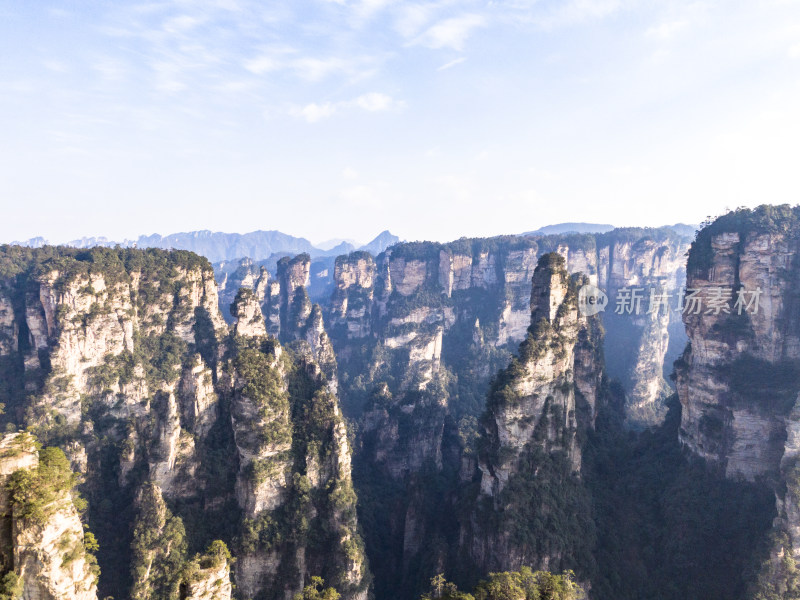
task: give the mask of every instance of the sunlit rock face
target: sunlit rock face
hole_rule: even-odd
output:
[[[369,592],[369,573],[359,532],[351,476],[351,449],[336,393],[336,363],[319,307],[306,302],[303,259],[288,262],[275,291],[278,311],[275,321],[264,321],[268,284],[241,287],[232,304],[230,327],[222,320],[212,269],[206,260],[186,252],[48,249],[34,251],[5,247],[0,252],[0,399],[7,407],[6,420],[35,431],[44,443],[62,446],[74,468],[85,475],[90,517],[96,521],[102,555],[123,556],[101,575],[98,595],[147,599],[180,594],[180,598],[229,598],[234,587],[247,597],[269,594],[291,597],[320,574],[348,600],[365,600]],[[236,561],[192,560],[185,545],[205,547],[217,538],[225,538]],[[56,528],[30,533],[57,536],[72,528],[65,515]],[[289,353],[268,332],[274,324],[287,335]],[[73,598],[60,588],[52,595],[24,596],[32,598]],[[282,293],[300,300],[292,305],[280,302]],[[38,566],[37,582],[50,566]],[[57,577],[65,586],[72,580],[63,573]],[[75,578],[82,562],[71,563]]]
[[[15,473],[29,472],[39,467],[39,455],[33,436],[23,433],[10,433],[0,438],[0,504],[2,527],[0,538],[0,554],[3,570],[13,574],[17,579],[22,598],[34,600],[97,600],[97,575],[90,563],[84,547],[84,529],[70,490],[59,491],[43,509],[44,517],[40,520],[19,513],[20,507],[13,502],[7,485]]]
[[[751,597],[790,597],[796,585],[796,572],[800,558],[800,357],[800,208],[762,206],[752,211],[741,209],[706,225],[693,244],[687,266],[688,288],[696,290],[703,303],[700,308],[691,307],[683,313],[689,342],[677,368],[678,390],[682,408],[680,439],[686,448],[728,478],[744,478],[775,489],[777,514],[770,539],[770,556],[762,565]]]
[[[768,218],[761,212],[722,217],[701,233],[691,250],[687,288],[697,290],[705,305],[699,310],[687,309],[683,316],[689,341],[678,371],[678,386],[682,407],[681,441],[695,454],[718,466],[730,477],[742,476],[748,479],[777,472],[788,439],[787,420],[800,387],[800,304],[797,300],[800,278],[798,255],[800,233],[791,212],[776,222],[764,222]],[[718,309],[714,299],[722,296],[724,308]]]

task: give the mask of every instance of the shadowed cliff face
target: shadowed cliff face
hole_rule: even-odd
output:
[[[642,236],[634,230],[618,230],[603,235],[599,251],[598,286],[607,292],[610,306],[602,315],[606,335],[604,344],[607,369],[610,377],[617,379],[621,382],[626,393],[626,420],[629,427],[636,429],[661,423],[666,413],[664,401],[672,392],[667,382],[674,361],[683,349],[686,340],[680,310],[676,310],[680,294],[685,282],[685,266],[688,241],[684,238]],[[641,304],[628,313],[629,306],[620,306],[621,298],[638,293],[641,297]],[[665,299],[664,306],[651,310],[657,303],[650,301],[660,296]]]
[[[587,493],[581,481],[582,446],[580,441],[593,426],[602,374],[601,334],[598,318],[580,316],[576,293],[585,280],[581,275],[571,279],[561,255],[553,253],[542,256],[533,275],[531,302],[531,326],[518,354],[493,382],[482,423],[484,429],[479,440],[478,477],[480,487],[477,497],[469,499],[474,512],[462,526],[460,541],[464,554],[481,572],[514,569],[527,565],[550,569],[574,568],[590,555],[594,536]]]
[[[231,390],[231,416],[239,463],[235,495],[243,514],[241,550],[235,568],[237,585],[243,597],[257,597],[264,594],[290,595],[302,589],[312,575],[322,576],[346,598],[362,600],[367,598],[369,578],[356,516],[356,500],[351,478],[351,456],[346,427],[340,411],[335,389],[314,359],[315,349],[304,339],[292,343],[291,356],[275,339],[266,337],[257,297],[243,287],[234,304],[234,315],[237,319],[230,367],[227,373]],[[239,328],[241,322],[250,324]]]
[[[470,478],[475,467],[475,442],[491,378],[509,363],[513,350],[525,339],[531,322],[531,281],[540,256],[551,251],[563,257],[567,271],[583,273],[589,282],[606,289],[612,301],[619,287],[657,285],[674,289],[681,281],[686,241],[666,231],[620,230],[607,234],[461,240],[447,244],[423,243],[399,244],[377,257],[361,252],[337,258],[334,274],[335,287],[326,318],[338,361],[342,401],[346,414],[360,423],[355,475],[361,494],[376,501],[363,503],[365,530],[378,582],[402,582],[403,589],[419,590],[433,573],[433,565],[445,565],[453,551],[460,527],[447,507],[457,499],[456,489]],[[664,378],[664,364],[674,358],[668,353],[670,326],[680,316],[665,311],[660,315],[623,316],[603,314],[614,364],[630,388],[629,423],[634,426],[651,423],[663,417],[661,406],[669,390]],[[438,512],[423,508],[436,503],[445,508]]]
[[[366,598],[369,580],[356,521],[355,498],[350,481],[350,450],[333,382],[316,358],[334,361],[318,309],[308,306],[307,323],[296,321],[291,354],[267,336],[258,291],[240,294],[233,304],[235,323],[230,331],[219,313],[216,284],[208,261],[188,252],[46,248],[38,250],[4,247],[0,251],[0,399],[8,408],[3,420],[32,429],[44,443],[60,446],[86,481],[82,488],[90,503],[86,518],[100,539],[100,594],[143,599],[209,598],[230,598],[232,584],[253,597],[274,593],[292,596],[313,576],[322,574],[347,598]],[[239,558],[231,578],[225,541]]]
[[[800,557],[800,498],[797,474],[800,423],[800,208],[762,206],[752,211],[742,209],[721,217],[703,229],[692,246],[688,264],[688,288],[697,290],[704,303],[700,310],[688,310],[683,314],[689,342],[677,368],[678,390],[682,407],[680,440],[687,449],[730,479],[743,477],[775,490],[778,517],[775,521],[770,553],[752,593],[759,598],[791,598],[798,588],[797,562]]]
[[[689,241],[665,230],[616,230],[606,234],[463,240],[444,245],[428,243],[402,244],[375,258],[363,252],[337,258],[334,291],[326,319],[347,380],[359,377],[373,379],[376,361],[367,356],[376,343],[394,357],[401,349],[409,354],[396,369],[406,383],[418,378],[423,386],[444,368],[457,375],[459,406],[473,416],[480,412],[482,394],[472,395],[468,388],[487,387],[489,376],[506,363],[511,351],[525,337],[529,322],[530,281],[539,256],[552,251],[564,256],[569,272],[580,273],[607,293],[610,304],[602,316],[606,331],[606,351],[610,374],[622,381],[629,397],[627,411],[632,428],[657,423],[664,415],[663,400],[670,392],[664,375],[686,343],[679,311],[664,310],[648,313],[649,292],[652,288],[676,299],[685,278],[684,262]],[[638,288],[644,297],[639,314],[616,315],[616,298],[624,288]],[[345,407],[353,416],[359,414],[366,396],[361,382],[344,394]]]

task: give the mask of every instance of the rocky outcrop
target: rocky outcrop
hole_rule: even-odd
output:
[[[800,208],[763,206],[754,210],[740,209],[706,225],[693,244],[687,265],[688,279],[683,317],[690,342],[677,366],[678,390],[682,408],[680,441],[693,455],[701,457],[715,470],[730,479],[744,478],[775,489],[777,515],[773,525],[770,556],[763,566],[750,597],[793,597],[800,586],[797,571],[800,554],[800,489],[798,485],[798,454],[800,447],[800,291]]]
[[[337,365],[333,347],[326,331],[321,308],[310,301],[307,290],[310,274],[310,258],[306,253],[293,258],[285,257],[277,262],[278,280],[265,286],[265,296],[259,297],[257,292],[251,292],[249,288],[243,288],[230,308],[237,318],[237,335],[251,336],[264,334],[262,330],[265,322],[266,332],[286,344],[299,341],[306,342],[304,348],[309,350],[314,362],[325,375],[334,393],[338,387]],[[248,298],[246,315],[239,306],[240,298]],[[256,301],[260,302],[262,311],[256,311]],[[255,329],[241,329],[255,327]]]
[[[181,582],[181,570],[186,557],[186,547],[185,530],[181,519],[173,515],[166,505],[162,491],[158,485],[148,482],[141,487],[136,498],[137,515],[133,535],[133,542],[131,547],[133,584],[130,597],[134,600],[155,600],[159,598],[176,598]]]
[[[353,253],[346,256],[341,256],[336,259],[334,275],[335,286],[329,313],[329,323],[332,328],[343,329],[342,334],[347,339],[362,339],[368,337],[372,330],[372,306],[376,274],[376,267],[373,257],[367,253]]]
[[[290,358],[276,340],[257,336],[236,339],[236,354],[229,368],[232,386],[231,415],[240,466],[236,486],[237,498],[242,511],[242,549],[235,566],[237,587],[245,597],[256,597],[264,593],[288,597],[302,590],[312,576],[321,575],[335,586],[345,599],[367,599],[369,580],[362,544],[358,532],[350,467],[350,451],[346,428],[339,410],[337,398],[309,351]]]
[[[581,454],[578,432],[592,427],[602,375],[602,337],[598,317],[583,317],[578,310],[578,288],[586,282],[585,276],[570,277],[566,269],[566,262],[560,254],[552,253],[541,256],[533,277],[531,300],[531,326],[527,338],[520,346],[519,353],[494,381],[483,419],[478,467],[479,493],[472,501],[476,511],[462,527],[461,543],[465,553],[482,571],[517,569],[524,565],[534,565],[541,568],[563,567],[562,559],[577,555],[576,547],[550,546],[542,540],[555,532],[541,529],[547,513],[565,511],[568,519],[585,519],[587,515],[563,506],[587,494],[580,484]],[[532,489],[542,489],[565,484],[572,489],[570,494],[558,495],[560,506],[542,498],[540,494],[529,495]]]
[[[598,352],[602,340],[596,322],[580,315],[577,306],[577,290],[581,281],[571,279],[559,254],[548,254],[543,256],[533,277],[531,301],[531,333],[502,379],[504,384],[499,393],[491,396],[488,414],[484,417],[495,455],[503,455],[503,461],[481,462],[482,492],[494,496],[499,494],[513,469],[518,455],[537,435],[546,452],[564,451],[575,473],[580,471],[581,455],[575,437],[578,427],[578,413],[581,409],[585,416],[584,427],[593,422],[602,369]],[[588,353],[588,362],[575,359],[578,352]],[[581,395],[576,402],[576,392]]]
[[[221,312],[224,316],[228,314],[227,307],[231,306],[241,288],[252,290],[259,304],[263,303],[266,297],[268,288],[271,282],[268,271],[263,265],[256,266],[250,258],[243,258],[236,264],[236,268],[229,272],[233,265],[222,263],[215,265],[220,274],[218,282],[218,296]]]
[[[365,351],[357,346],[377,342],[391,352],[397,348],[409,354],[402,368],[406,384],[417,378],[425,386],[444,365],[459,375],[465,364],[469,370],[485,369],[482,386],[488,386],[488,376],[508,360],[509,350],[524,339],[530,321],[529,304],[530,282],[539,256],[549,251],[563,255],[569,272],[583,272],[588,282],[605,290],[610,303],[603,315],[610,375],[621,379],[628,395],[628,417],[631,427],[651,426],[664,418],[663,400],[670,391],[665,377],[686,342],[679,314],[670,303],[650,312],[650,290],[675,302],[685,277],[684,261],[689,242],[668,229],[652,230],[618,229],[605,234],[462,240],[445,245],[428,243],[400,244],[375,259],[361,252],[338,258],[334,276],[336,285],[327,318],[342,370],[354,371],[348,364],[352,354],[357,365],[363,365]],[[616,301],[621,292],[630,288],[643,297],[636,312],[616,314]],[[472,359],[465,362],[461,348],[472,346]],[[344,394],[348,404],[353,394]],[[496,361],[488,357],[499,353]]]
[[[236,320],[234,326],[234,335],[247,337],[260,336],[265,336],[267,332],[258,296],[248,288],[242,287],[240,289],[231,305],[231,314]]]
[[[291,336],[296,336],[303,328],[311,312],[311,303],[306,290],[309,283],[310,269],[310,257],[305,253],[292,258],[285,257],[278,262],[278,278],[280,285],[280,311],[281,337],[285,339]]]
[[[72,250],[48,248],[33,252],[18,263],[23,269],[12,279],[5,279],[3,289],[14,307],[14,317],[20,334],[4,365],[21,365],[25,373],[25,396],[10,390],[10,415],[18,424],[30,427],[47,443],[58,443],[67,453],[72,463],[86,474],[86,490],[94,519],[99,519],[98,536],[106,552],[127,552],[125,537],[114,533],[121,527],[131,527],[136,516],[127,509],[141,484],[151,481],[168,500],[200,504],[220,501],[205,491],[211,472],[201,466],[206,440],[220,416],[219,396],[215,388],[220,344],[227,328],[219,312],[213,273],[208,262],[189,253],[127,250]],[[110,570],[100,583],[101,594],[121,596],[127,593],[124,574]]]
[[[741,211],[722,217],[702,231],[693,245],[688,264],[689,272],[687,287],[692,297],[685,300],[684,320],[689,341],[678,370],[678,389],[682,405],[681,442],[695,454],[717,466],[730,477],[742,476],[748,479],[778,473],[787,435],[787,424],[800,384],[800,306],[797,300],[800,277],[798,258],[800,231],[794,210],[777,217],[771,212],[780,208],[763,207],[755,212]]]
[[[300,301],[306,321],[283,329],[291,339],[291,357],[268,335],[262,312],[272,285],[264,271],[233,303],[234,324],[228,329],[218,309],[217,290],[208,261],[184,252],[49,248],[30,250],[4,247],[0,253],[0,338],[8,341],[0,346],[0,400],[8,409],[4,420],[33,428],[46,442],[61,445],[76,468],[85,473],[89,511],[108,562],[99,585],[101,596],[146,598],[225,597],[233,584],[252,595],[271,590],[292,595],[312,576],[323,574],[348,599],[365,598],[370,583],[358,529],[350,470],[350,447],[336,396],[335,359],[318,308]],[[229,565],[193,569],[189,580],[186,548],[203,547],[217,538],[231,543],[237,559],[233,583],[228,578]],[[304,288],[292,274],[295,263],[289,262],[283,280],[305,301]]]
[[[214,560],[197,560],[196,569],[191,572],[185,585],[185,590],[181,596],[181,600],[230,600],[232,596],[232,588],[230,576],[230,561],[223,558],[218,558]]]
[[[207,434],[217,417],[217,395],[213,388],[219,339],[226,328],[217,308],[216,286],[209,263],[193,255],[152,251],[76,251],[48,249],[33,252],[21,263],[26,269],[13,279],[5,279],[0,294],[14,310],[7,314],[10,330],[20,332],[16,342],[8,346],[2,358],[11,386],[24,370],[25,391],[5,388],[10,415],[18,423],[32,427],[44,441],[58,441],[77,466],[95,461],[113,445],[122,447],[118,484],[131,485],[128,475],[140,464],[171,498],[195,496],[198,488],[193,482],[198,464],[196,436]],[[100,484],[96,470],[90,470],[90,488]]]
[[[405,490],[403,497],[386,502],[387,519],[376,522],[375,545],[390,539],[403,541],[391,552],[386,573],[376,578],[395,582],[436,575],[407,572],[406,565],[420,564],[417,548],[435,556],[426,564],[442,564],[455,539],[438,546],[424,541],[447,539],[441,528],[455,527],[442,515],[423,508],[433,502],[448,502],[427,497],[431,486],[423,482],[423,473],[433,472],[448,480],[451,495],[460,484],[454,473],[462,473],[468,479],[475,467],[473,445],[491,377],[508,364],[513,349],[525,339],[531,322],[531,282],[539,257],[548,252],[561,254],[569,271],[584,273],[585,281],[608,289],[609,298],[621,287],[661,284],[671,289],[681,281],[680,258],[687,245],[672,232],[657,230],[621,230],[611,234],[496,238],[458,241],[446,244],[400,243],[375,258],[360,252],[338,258],[334,275],[336,285],[326,318],[338,361],[341,398],[347,415],[360,421],[357,481],[365,488]],[[664,365],[673,359],[668,352],[672,313],[663,310],[658,319],[651,315],[608,320],[615,354],[624,353],[627,360],[619,363],[631,391],[642,388],[630,406],[661,404],[665,392]],[[593,368],[593,357],[577,348],[576,368]],[[589,399],[593,395],[589,386],[583,391]]]
[[[48,451],[41,464],[33,436],[22,433],[6,434],[0,441],[0,518],[3,532],[0,541],[4,592],[10,597],[40,600],[97,600],[97,573],[96,560],[86,551],[84,529],[73,500],[73,477],[63,453]]]

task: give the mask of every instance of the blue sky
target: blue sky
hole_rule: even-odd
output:
[[[648,225],[697,221],[737,206],[800,201],[800,3],[795,1],[501,0],[493,1],[293,0],[289,3],[234,0],[68,1],[0,0],[0,242],[41,235],[55,242],[97,234],[121,240],[143,234],[205,229],[242,232],[275,228],[316,241],[337,237],[367,240],[386,227],[406,239],[448,239],[519,232],[566,220]]]

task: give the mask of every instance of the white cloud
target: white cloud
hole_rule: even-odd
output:
[[[544,28],[551,28],[576,24],[582,22],[604,18],[621,10],[624,6],[622,0],[571,0],[561,4],[555,9],[543,15],[534,16],[530,19]]]
[[[357,18],[363,21],[368,19],[394,2],[396,0],[361,0],[355,7]]]
[[[358,178],[358,172],[354,169],[350,167],[346,167],[342,173],[342,177],[347,180],[354,180]]]
[[[261,75],[268,72],[277,70],[283,67],[283,63],[272,56],[264,55],[245,61],[244,68],[254,74]]]
[[[350,69],[351,65],[349,62],[339,58],[333,57],[324,59],[314,58],[304,58],[298,59],[292,62],[292,67],[301,78],[313,82],[320,81],[333,73],[347,71]]]
[[[394,99],[390,96],[376,92],[371,92],[348,101],[317,103],[311,103],[301,107],[293,106],[288,110],[291,116],[304,118],[310,124],[332,116],[336,113],[346,109],[356,108],[370,112],[382,112],[402,108],[406,103]]]
[[[402,5],[395,15],[395,28],[402,37],[411,38],[419,34],[422,29],[429,23],[437,6],[435,3]]]
[[[437,68],[437,71],[443,71],[451,68],[466,61],[466,57],[460,57],[455,59],[444,64]]]
[[[396,103],[391,97],[385,94],[373,92],[360,96],[355,100],[355,104],[362,109],[372,112],[384,111],[392,108]]]
[[[196,17],[189,15],[181,15],[166,20],[162,27],[165,32],[170,33],[183,33],[195,28],[205,22],[206,19],[202,17]]]
[[[427,29],[415,42],[434,49],[449,48],[462,51],[468,37],[475,29],[487,25],[486,18],[477,14],[468,14],[463,16],[446,19]]]
[[[126,72],[126,68],[122,62],[103,58],[101,58],[92,65],[92,69],[98,72],[105,79],[111,81],[118,81],[124,79]]]
[[[249,80],[242,80],[230,79],[228,80],[224,80],[214,87],[215,90],[225,93],[238,94],[251,91],[256,88],[256,82]]]
[[[323,119],[329,118],[331,116],[338,110],[337,106],[329,102],[319,104],[313,102],[302,107],[292,107],[290,110],[290,115],[303,118],[309,123],[315,123]]]

